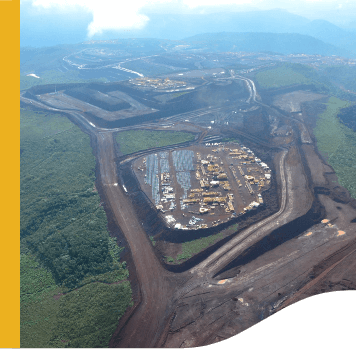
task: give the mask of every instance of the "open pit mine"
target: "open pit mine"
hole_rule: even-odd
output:
[[[122,259],[127,261],[133,293],[134,305],[126,311],[110,341],[110,347],[194,347],[218,342],[241,332],[291,303],[317,293],[342,289],[355,289],[356,237],[355,232],[356,202],[337,180],[335,173],[325,157],[319,153],[313,131],[321,104],[328,98],[298,85],[266,91],[259,88],[252,73],[240,75],[233,70],[202,69],[158,78],[141,77],[122,82],[73,84],[35,86],[21,94],[21,106],[65,115],[91,137],[93,151],[97,160],[96,184],[108,218],[110,232],[125,249]],[[191,140],[177,144],[159,145],[123,153],[123,144],[116,140],[122,132],[151,131],[192,133]]]

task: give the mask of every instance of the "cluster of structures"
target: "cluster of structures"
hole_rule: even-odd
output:
[[[263,163],[249,148],[232,143],[225,144],[219,143],[206,143],[205,145],[195,146],[189,149],[162,152],[144,157],[137,169],[143,172],[144,190],[150,189],[150,195],[157,209],[164,214],[167,224],[178,229],[199,229],[217,225],[259,207],[263,202],[261,192],[269,186],[271,178],[271,172],[267,164]]]
[[[148,87],[156,89],[169,89],[182,87],[186,87],[187,83],[183,81],[174,80],[170,80],[168,77],[164,79],[156,78],[143,77],[139,78],[130,80],[131,83],[135,85],[140,86]]]

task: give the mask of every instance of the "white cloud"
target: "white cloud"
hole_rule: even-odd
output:
[[[223,5],[244,5],[248,4],[253,5],[258,5],[261,1],[262,0],[219,0],[218,2],[215,0],[183,0],[182,2],[189,7],[192,8],[203,6],[213,6],[215,7]]]
[[[304,15],[308,18],[314,18],[324,17],[330,20],[335,9],[343,11],[342,14],[352,16],[356,8],[354,1],[344,0],[255,0],[19,0],[22,2],[27,1],[31,1],[34,7],[64,11],[70,11],[79,7],[86,11],[92,12],[93,20],[88,26],[88,35],[89,37],[107,30],[141,29],[149,22],[149,17],[143,13],[149,10],[157,11],[157,9],[164,8],[164,11],[172,12],[184,10],[193,11],[200,13],[210,8],[214,11],[219,9],[219,7],[234,6],[234,10],[238,9],[242,10],[249,6],[256,9],[264,10],[276,8],[282,8],[296,14]]]
[[[150,0],[152,1],[142,0],[115,1],[109,0],[32,0],[32,5],[36,7],[60,9],[70,10],[72,8],[82,7],[84,9],[92,13],[93,17],[93,21],[88,25],[88,36],[91,37],[96,34],[108,30],[139,29],[145,26],[149,19],[146,15],[140,13],[140,10],[149,3],[157,3],[168,2],[171,0]]]

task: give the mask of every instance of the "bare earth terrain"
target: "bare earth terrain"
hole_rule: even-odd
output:
[[[252,80],[235,75],[224,74],[226,81],[242,79],[249,94],[245,102],[227,102],[225,106],[214,106],[172,116],[144,124],[128,126],[125,130],[139,128],[193,130],[201,133],[186,149],[201,150],[205,137],[214,137],[217,143],[228,134],[236,136],[257,153],[269,160],[276,186],[272,194],[279,206],[271,215],[254,220],[252,213],[250,225],[240,225],[230,237],[185,264],[185,269],[175,269],[167,265],[157,249],[152,245],[144,226],[137,213],[139,209],[134,198],[137,193],[128,190],[119,174],[121,167],[128,164],[137,172],[136,180],[148,193],[150,189],[144,187],[143,177],[138,170],[144,156],[161,151],[171,151],[178,148],[173,146],[142,151],[121,157],[113,135],[121,129],[100,128],[87,120],[85,114],[87,110],[106,119],[120,117],[99,108],[60,94],[56,96],[41,95],[37,101],[21,96],[21,102],[28,107],[65,112],[70,119],[91,135],[98,166],[98,188],[108,215],[129,249],[127,256],[136,303],[120,321],[110,343],[110,347],[192,347],[214,343],[237,334],[286,306],[311,295],[342,289],[355,289],[356,283],[355,267],[356,231],[355,227],[356,203],[338,183],[332,169],[319,154],[312,138],[312,129],[292,113],[301,112],[303,102],[325,97],[314,93],[297,91],[275,98],[274,105],[288,113],[282,114],[272,106],[263,103]],[[243,199],[249,195],[247,191],[240,192],[234,183],[236,211],[243,208]],[[242,116],[241,128],[232,128],[237,109]],[[286,131],[274,136],[270,131],[276,123]],[[149,112],[144,105],[136,104],[135,115]],[[215,77],[206,77],[212,84],[224,81],[220,73],[218,82]],[[156,224],[162,219],[151,202]],[[134,106],[135,100],[121,95],[116,95]],[[258,134],[249,131],[257,124],[263,130]],[[146,207],[153,198],[141,202]],[[222,165],[225,171],[229,171],[227,163]],[[168,229],[165,234],[176,234]],[[190,77],[187,72],[181,79]],[[190,75],[197,76],[194,70]]]

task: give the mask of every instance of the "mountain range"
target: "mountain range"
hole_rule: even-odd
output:
[[[310,20],[304,17],[290,13],[284,10],[276,9],[277,10],[199,14],[159,14],[151,13],[145,14],[151,19],[143,29],[132,29],[128,31],[107,31],[92,38],[96,40],[102,40],[122,38],[152,38],[174,40],[180,40],[193,37],[198,38],[196,35],[208,33],[246,33],[240,38],[251,38],[258,39],[264,50],[279,52],[273,48],[278,44],[285,44],[289,46],[287,36],[283,35],[269,44],[262,42],[270,38],[277,38],[268,34],[299,34],[303,36],[293,38],[300,43],[306,39],[304,46],[311,49],[304,53],[312,53],[314,45],[319,51],[314,53],[324,54],[328,53],[352,57],[356,57],[356,35],[354,31],[343,29],[325,20]],[[35,23],[35,17],[28,18],[24,15],[21,21],[21,47],[32,46],[38,47],[77,43],[87,40],[86,35],[86,28],[90,21],[90,16],[86,13],[78,17],[75,24],[70,27],[67,19],[53,21],[49,17],[48,21]],[[291,50],[284,49],[284,53],[290,53]],[[225,34],[224,45],[228,44]],[[310,37],[319,40],[314,42]],[[244,47],[248,47],[245,42]]]
[[[275,10],[226,13],[204,14],[148,14],[150,20],[144,29],[131,31],[123,34],[123,37],[132,37],[170,39],[181,39],[199,34],[208,33],[230,32],[247,33],[268,33],[283,34],[290,33],[307,35],[348,51],[356,55],[356,36],[354,32],[343,29],[325,20],[309,20],[301,16],[295,15],[283,10],[278,9]]]

